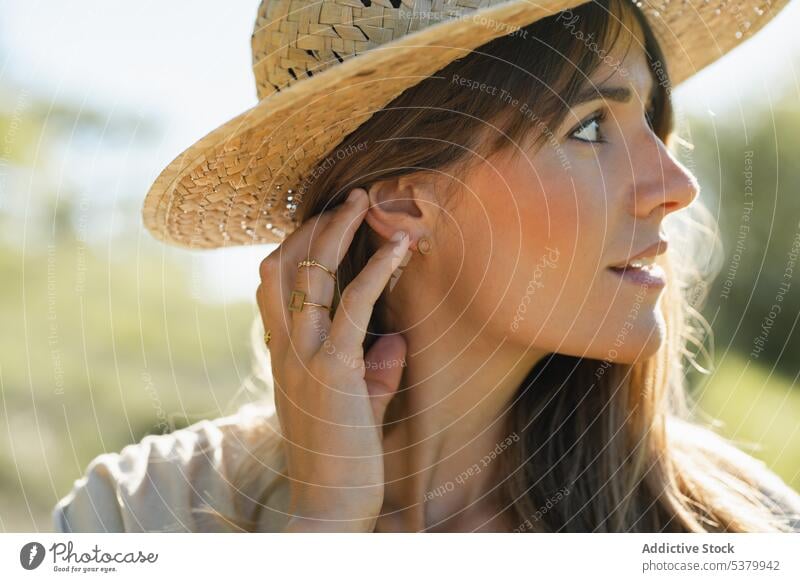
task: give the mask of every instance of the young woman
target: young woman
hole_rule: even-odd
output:
[[[60,531],[102,530],[627,532],[800,531],[800,496],[773,473],[696,420],[686,394],[683,354],[696,329],[684,294],[699,273],[692,267],[693,249],[681,244],[706,231],[690,219],[699,206],[697,181],[667,149],[673,125],[667,59],[644,13],[625,0],[606,0],[570,7],[487,42],[413,84],[350,131],[303,185],[297,226],[263,262],[257,297],[271,364],[273,394],[231,416],[199,423],[170,435],[152,436],[115,454],[99,456],[53,514]]]

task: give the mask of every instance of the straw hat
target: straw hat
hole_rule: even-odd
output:
[[[157,238],[169,244],[194,249],[281,242],[297,225],[296,213],[308,175],[347,135],[405,90],[477,47],[540,19],[583,4],[584,0],[261,0],[251,40],[258,104],[215,129],[183,152],[162,171],[147,193],[143,207],[143,224]],[[788,0],[644,0],[635,2],[647,16],[662,47],[673,87],[753,35],[781,10]]]

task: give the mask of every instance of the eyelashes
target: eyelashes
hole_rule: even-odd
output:
[[[590,143],[603,143],[607,140],[599,137],[601,135],[600,126],[606,119],[606,112],[604,108],[593,113],[587,118],[581,122],[569,132],[569,137],[578,141]],[[593,127],[594,132],[598,137],[596,139],[592,139],[577,137],[577,134]]]
[[[603,134],[602,127],[607,118],[607,111],[604,107],[591,114],[568,132],[568,137],[577,141],[588,143],[607,143],[606,139],[602,137]],[[644,116],[647,123],[651,130],[654,129],[654,121],[656,114],[656,105],[652,100],[648,105],[644,112]],[[582,131],[595,136],[594,138],[578,136]]]
[[[656,106],[654,102],[651,102],[647,108],[645,112],[645,117],[650,128],[654,130],[654,125],[656,113]]]

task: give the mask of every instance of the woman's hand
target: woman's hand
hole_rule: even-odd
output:
[[[265,329],[271,330],[270,352],[275,390],[276,409],[285,439],[290,487],[290,512],[293,516],[288,530],[372,531],[383,503],[384,485],[382,426],[385,409],[399,386],[406,346],[401,334],[381,336],[364,356],[362,346],[374,304],[408,249],[409,237],[399,231],[394,236],[405,235],[382,246],[344,290],[332,321],[327,309],[305,304],[300,312],[287,309],[292,290],[304,291],[306,301],[331,306],[336,281],[319,267],[297,267],[298,262],[310,257],[335,272],[368,210],[368,197],[363,189],[355,189],[343,205],[312,218],[289,235],[276,250],[261,262],[257,299]]]

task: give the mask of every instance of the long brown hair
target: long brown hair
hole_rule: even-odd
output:
[[[531,370],[513,401],[509,432],[520,436],[519,441],[500,457],[504,465],[502,496],[520,526],[514,531],[627,532],[782,531],[790,529],[772,511],[755,478],[735,465],[735,447],[693,419],[684,376],[686,346],[702,345],[696,296],[690,305],[685,293],[698,273],[691,270],[692,251],[686,249],[681,257],[666,256],[669,281],[661,302],[667,322],[667,339],[655,356],[634,366],[552,353]],[[645,49],[658,86],[654,106],[649,115],[654,132],[667,144],[673,132],[673,114],[664,57],[640,10],[625,0],[601,0],[555,15],[485,44],[398,96],[340,143],[337,149],[354,155],[331,157],[300,194],[303,221],[342,202],[351,188],[418,171],[454,172],[470,163],[472,151],[487,156],[535,136],[535,147],[542,147],[548,139],[547,127],[555,127],[565,118],[580,88],[609,54],[597,49],[615,46],[632,15],[644,30]],[[378,244],[366,223],[362,224],[338,270],[338,290],[344,289],[366,263]],[[491,85],[531,104],[536,116],[524,115],[493,93],[466,90],[451,81],[457,77]],[[383,303],[379,300],[369,325],[364,352],[380,334],[391,332],[382,320]],[[245,531],[255,529],[259,513],[225,517]],[[243,484],[262,469],[257,463],[244,463],[238,480]],[[267,359],[260,333],[255,333],[254,349],[262,362]],[[265,446],[273,447],[274,434],[264,433]]]

